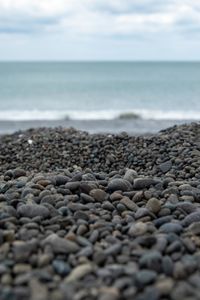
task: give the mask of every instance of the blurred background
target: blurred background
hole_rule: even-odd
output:
[[[0,133],[6,133],[28,128],[42,126],[58,126],[73,127],[91,132],[109,132],[114,133],[125,131],[131,134],[153,133],[172,125],[199,120],[200,116],[200,42],[199,36],[200,22],[200,2],[189,0],[167,0],[163,3],[157,0],[138,0],[134,1],[126,0],[85,0],[81,1],[71,0],[42,0],[21,0],[17,2],[12,0],[0,0]]]

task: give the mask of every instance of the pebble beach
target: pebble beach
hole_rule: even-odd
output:
[[[200,299],[200,122],[185,125],[174,126],[158,133],[145,136],[131,136],[124,132],[117,134],[91,134],[71,128],[37,128],[0,136],[0,300],[167,300],[185,300]]]

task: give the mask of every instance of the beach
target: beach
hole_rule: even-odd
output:
[[[149,134],[143,134],[135,128],[128,132],[91,133],[66,127],[42,127],[25,130],[20,130],[11,134],[1,135],[0,142],[0,299],[27,300],[72,300],[131,300],[168,299],[172,300],[199,299],[200,265],[199,253],[200,215],[200,122],[176,125],[158,132],[159,128]]]

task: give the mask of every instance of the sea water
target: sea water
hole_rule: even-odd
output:
[[[79,62],[3,62],[0,65],[0,122],[25,121],[57,121],[69,120],[73,121],[77,120],[83,124],[84,121],[110,121],[122,119],[137,119],[148,127],[148,121],[180,121],[194,120],[196,121],[200,119],[200,63],[193,62]],[[98,132],[98,122],[96,122],[97,129]]]

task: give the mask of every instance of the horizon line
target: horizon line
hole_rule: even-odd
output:
[[[50,60],[40,59],[20,60],[21,59],[1,60],[0,58],[0,63],[200,63],[200,60],[177,60],[173,59],[153,60],[146,60],[148,59],[141,60],[143,59],[138,60],[134,59],[136,60],[129,59],[131,60],[120,60],[114,59],[116,60],[108,59],[102,59],[92,60],[94,59],[88,60],[81,59],[79,60],[68,60],[62,59],[64,60],[58,59],[54,59]]]

